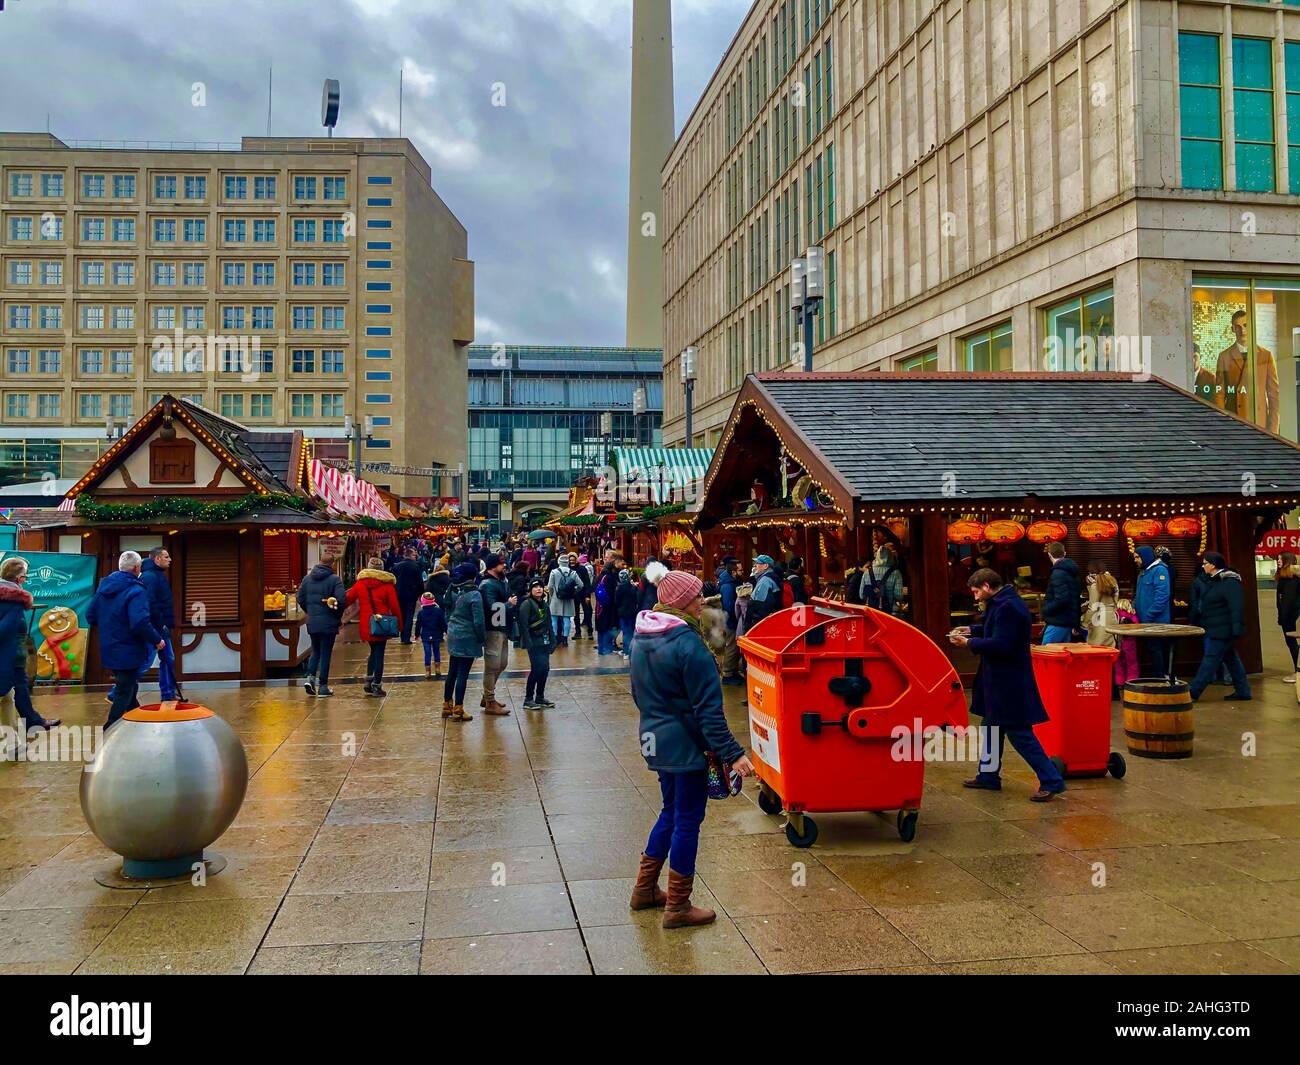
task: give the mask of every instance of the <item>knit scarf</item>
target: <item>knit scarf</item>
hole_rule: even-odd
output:
[[[703,640],[703,634],[700,620],[680,608],[659,604],[654,608],[655,612],[672,616],[684,620]]]

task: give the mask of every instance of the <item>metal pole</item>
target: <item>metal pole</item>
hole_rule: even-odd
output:
[[[362,425],[358,420],[354,425],[354,468],[356,479],[361,480]]]
[[[813,323],[816,306],[815,301],[807,300],[802,311],[804,330],[804,372],[813,372],[813,350],[815,338]]]
[[[685,394],[686,447],[693,447],[693,380],[688,380],[684,384]]]

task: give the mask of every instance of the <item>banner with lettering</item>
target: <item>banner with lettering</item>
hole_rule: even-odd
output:
[[[44,552],[0,551],[0,560],[17,555],[29,562],[28,576],[23,586],[34,598],[34,607],[28,617],[28,629],[37,648],[37,682],[83,682],[88,642],[86,611],[94,591],[97,561],[95,556]]]

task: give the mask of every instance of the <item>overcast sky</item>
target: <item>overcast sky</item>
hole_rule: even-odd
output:
[[[477,337],[480,342],[622,345],[624,339],[631,0],[7,0],[0,16],[0,131],[45,130],[65,139],[232,141],[266,132],[267,67],[274,65],[273,135],[317,135],[322,78],[337,77],[343,86],[338,136],[393,136],[397,130],[398,71],[405,69],[403,130],[432,166],[434,187],[469,230],[470,254],[477,264]],[[677,125],[685,121],[750,5],[750,0],[674,0],[675,101]],[[505,84],[507,107],[492,107],[492,85]],[[191,105],[194,82],[206,85],[206,107]]]

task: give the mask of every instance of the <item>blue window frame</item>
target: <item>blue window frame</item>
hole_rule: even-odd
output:
[[[390,314],[392,310],[391,304],[367,304],[366,309],[367,313],[374,314]]]
[[[367,371],[365,376],[367,381],[380,382],[387,382],[392,380],[392,375],[390,371]]]
[[[367,336],[391,336],[391,327],[367,326],[366,333]]]
[[[366,287],[366,291],[375,291],[390,292],[392,287],[390,282],[367,282]]]
[[[386,449],[391,448],[391,441],[387,439],[372,438],[366,442],[366,447],[372,449]]]
[[[391,359],[392,356],[391,349],[366,349],[366,357],[372,359]]]
[[[366,267],[372,269],[390,269],[392,265],[392,261],[387,259],[376,259],[372,260],[367,260]]]
[[[366,224],[368,229],[392,229],[392,224],[391,220],[369,219]]]
[[[369,197],[367,200],[367,207],[392,207],[392,199],[388,197]]]
[[[374,185],[392,185],[392,178],[389,176],[372,175],[367,177],[367,184]]]
[[[387,404],[391,403],[391,395],[386,393],[367,393],[364,401],[369,404]]]
[[[391,242],[387,241],[368,241],[366,245],[367,250],[375,251],[378,250],[391,250],[392,246]]]
[[[388,416],[372,416],[372,422],[375,427],[387,427],[392,425],[392,419]]]

